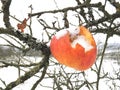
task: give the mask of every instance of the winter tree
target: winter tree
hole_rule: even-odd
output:
[[[66,1],[58,0],[46,0],[42,1],[36,0],[32,0],[26,1],[22,0],[16,1],[18,0],[1,0],[0,19],[0,61],[0,90],[38,90],[42,89],[47,90],[99,90],[103,89],[108,90],[120,90],[120,69],[119,52],[120,52],[119,48],[120,42],[119,44],[120,28],[120,1],[118,0],[64,0]],[[93,35],[97,45],[97,54],[96,61],[92,67],[84,71],[79,71],[61,64],[51,55],[51,51],[49,45],[50,41],[54,34],[61,30],[73,27],[77,27],[81,25],[87,28]],[[20,17],[19,13],[22,13],[24,15]],[[18,10],[21,9],[22,11]]]

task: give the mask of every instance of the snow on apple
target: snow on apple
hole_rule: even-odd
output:
[[[91,33],[83,26],[79,26],[78,28],[70,29],[68,28],[60,31],[56,33],[51,40],[50,47],[52,55],[54,56],[56,60],[57,60],[62,64],[70,67],[75,69],[83,71],[90,68],[94,63],[96,59],[97,50],[95,41]]]

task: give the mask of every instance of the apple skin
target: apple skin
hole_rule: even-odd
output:
[[[91,50],[85,51],[85,48],[81,45],[78,43],[76,45],[74,49],[71,45],[71,43],[69,31],[66,34],[59,38],[56,37],[58,36],[53,36],[52,40],[51,38],[50,49],[52,54],[57,61],[62,64],[75,69],[78,70],[83,71],[90,68],[95,62],[97,53],[97,50],[95,41],[91,33],[83,26],[79,26],[78,28],[80,31],[79,35],[83,35],[88,42],[93,48],[89,49]]]

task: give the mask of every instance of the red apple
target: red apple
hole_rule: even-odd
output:
[[[95,41],[92,35],[84,26],[81,26],[75,29],[68,30],[66,29],[67,30],[62,30],[56,33],[56,35],[51,39],[50,48],[52,54],[55,58],[57,60],[62,64],[73,68],[79,70],[81,70],[82,71],[87,69],[91,67],[94,63],[96,59],[97,50]]]

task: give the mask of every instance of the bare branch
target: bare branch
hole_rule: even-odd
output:
[[[6,27],[8,28],[12,28],[11,23],[10,25],[9,14],[10,16],[9,9],[10,5],[12,0],[1,0],[2,4],[3,13],[4,15],[3,16],[3,20],[5,24]]]
[[[18,31],[9,30],[9,29],[0,28],[0,34],[8,34],[13,36],[17,38],[22,41],[24,42],[22,43],[26,43],[29,47],[33,49],[40,50],[44,53],[42,54],[46,54],[46,50],[47,50],[47,54],[51,53],[50,52],[49,48],[45,43],[37,42],[37,39],[28,34],[25,34]]]
[[[48,64],[49,56],[47,55],[45,55],[41,62],[29,71],[24,74],[23,76],[19,76],[21,77],[7,85],[5,89],[3,90],[9,90],[13,88],[21,83],[22,83],[26,80],[33,76],[34,75],[39,72],[39,70],[43,68],[44,66],[45,68],[47,64],[48,66],[47,62]]]
[[[88,4],[83,4],[73,7],[69,7],[62,9],[57,10],[45,11],[31,14],[28,15],[31,17],[36,16],[40,17],[42,14],[49,13],[53,13],[66,12],[70,10],[75,10],[80,8],[91,7],[97,7],[101,6],[101,3],[95,3],[97,4],[92,4],[86,5]]]
[[[38,81],[37,79],[37,81],[33,86],[31,90],[35,90],[35,89],[39,83],[43,80],[46,73],[47,67],[48,67],[48,63],[46,63],[43,70],[41,77],[40,77]]]

